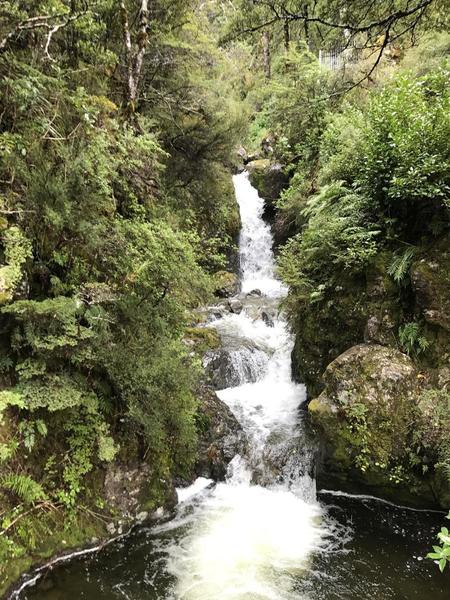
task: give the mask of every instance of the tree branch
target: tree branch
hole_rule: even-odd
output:
[[[0,42],[0,53],[5,51],[11,39],[23,32],[41,28],[46,29],[49,31],[44,48],[44,52],[48,59],[53,60],[49,53],[49,48],[53,35],[60,29],[67,26],[72,22],[87,14],[88,10],[83,11],[75,14],[67,13],[69,14],[45,15],[31,17],[18,23],[15,28],[8,32],[4,38]]]

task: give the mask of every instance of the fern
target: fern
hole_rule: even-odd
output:
[[[27,504],[46,499],[46,495],[41,485],[29,476],[20,474],[8,474],[0,478],[0,487],[13,493],[22,501]]]
[[[412,247],[407,249],[407,250],[400,254],[396,253],[393,258],[387,270],[389,275],[393,278],[396,283],[401,284],[403,283],[408,273],[414,256],[416,252],[416,248]]]
[[[417,355],[425,351],[429,346],[429,342],[425,336],[421,335],[421,328],[419,324],[415,322],[410,322],[399,328],[399,339],[402,347],[408,355]]]

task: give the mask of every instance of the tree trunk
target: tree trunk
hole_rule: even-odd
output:
[[[285,19],[284,24],[284,41],[285,51],[287,52],[289,51],[290,43],[290,30],[289,21]]]
[[[270,34],[268,31],[264,31],[262,36],[263,50],[263,57],[264,71],[266,79],[269,80],[271,79],[271,66],[270,43]]]
[[[138,96],[139,84],[141,79],[143,62],[148,42],[148,25],[149,19],[148,0],[142,0],[139,15],[138,33],[136,43],[136,49],[133,49],[128,14],[124,0],[122,0],[120,5],[125,51],[126,67],[125,90],[125,98],[126,104],[134,109],[135,104]]]
[[[305,12],[306,18],[304,21],[304,28],[305,42],[308,48],[309,49],[310,49],[309,36],[309,23],[307,19],[308,15],[308,7],[306,4],[305,8]]]

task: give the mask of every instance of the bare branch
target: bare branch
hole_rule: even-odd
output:
[[[44,48],[44,53],[49,60],[53,60],[49,53],[49,47],[53,36],[57,31],[83,16],[87,14],[88,10],[74,14],[43,15],[41,16],[31,17],[18,23],[16,27],[9,32],[0,42],[0,53],[5,51],[10,41],[24,31],[28,31],[41,28],[49,30]]]

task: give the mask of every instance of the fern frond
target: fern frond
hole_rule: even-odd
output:
[[[413,259],[416,252],[416,247],[411,247],[406,250],[400,254],[395,254],[387,270],[388,274],[393,278],[396,283],[401,284],[404,280],[409,271]]]
[[[22,501],[28,504],[30,504],[47,498],[46,494],[41,485],[29,476],[20,474],[8,474],[0,478],[0,487],[13,493]]]

